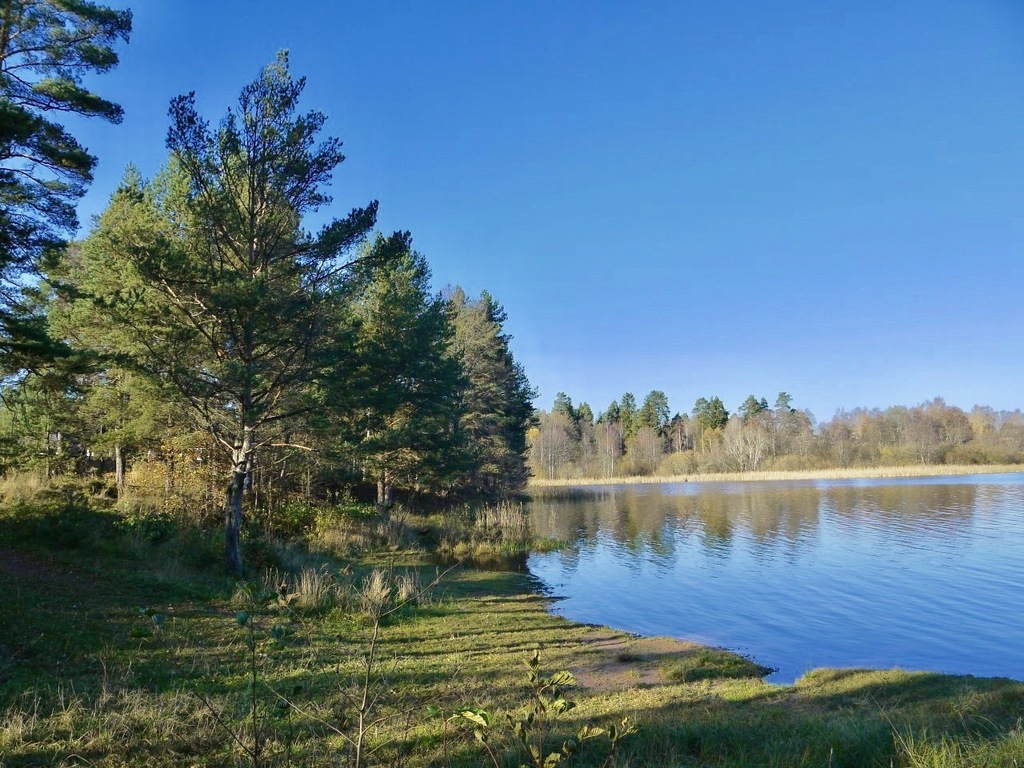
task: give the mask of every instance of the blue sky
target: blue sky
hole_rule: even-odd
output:
[[[938,396],[966,409],[979,402],[1002,410],[1024,406],[1024,8],[1017,0],[791,1],[692,0],[688,2],[332,2],[261,0],[106,0],[135,12],[134,34],[118,69],[91,82],[127,111],[120,127],[75,121],[71,128],[101,160],[95,181],[80,210],[83,224],[101,210],[129,161],[151,176],[164,161],[168,102],[194,89],[200,109],[215,122],[279,49],[290,48],[293,73],[308,77],[304,106],[329,114],[328,132],[344,140],[347,157],[332,187],[338,214],[378,198],[381,230],[408,229],[432,266],[435,287],[458,283],[474,294],[486,288],[506,307],[515,351],[547,409],[559,389],[599,411],[624,392],[666,391],[673,410],[689,411],[697,397],[718,395],[734,411],[749,393],[770,399],[784,389],[822,421],[841,408],[910,405]]]

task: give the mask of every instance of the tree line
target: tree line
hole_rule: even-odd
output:
[[[504,309],[489,293],[471,297],[458,287],[432,292],[428,265],[407,232],[377,233],[375,200],[308,231],[309,215],[330,209],[327,187],[343,158],[340,140],[323,136],[326,115],[298,109],[305,81],[291,76],[286,52],[261,72],[215,126],[199,113],[192,93],[171,102],[166,165],[150,180],[131,167],[82,242],[65,241],[75,227],[74,207],[95,162],[49,114],[64,111],[119,120],[121,110],[82,87],[82,73],[105,71],[118,62],[112,46],[130,35],[131,15],[88,3],[23,0],[5,5],[1,18],[0,216],[3,220],[3,364],[0,470],[33,469],[55,475],[111,477],[114,494],[159,507],[221,510],[228,568],[239,573],[245,514],[302,500],[332,503],[370,487],[379,509],[388,509],[398,492],[451,499],[508,495],[526,483],[526,430],[533,421],[532,388],[509,346]]]
[[[635,396],[628,392],[597,415],[585,401],[576,407],[566,393],[558,393],[550,411],[538,412],[538,423],[529,433],[530,450],[529,463],[533,475],[542,479],[598,478],[647,475],[674,476],[704,472],[737,472],[761,470],[795,470],[918,464],[1012,464],[1024,462],[1024,412],[999,412],[979,405],[967,412],[938,398],[913,407],[895,406],[885,409],[858,409],[838,412],[829,422],[817,423],[810,411],[795,408],[791,394],[780,392],[773,402],[751,395],[731,414],[720,397],[699,397],[689,413],[672,413],[665,392],[653,389],[638,406]]]

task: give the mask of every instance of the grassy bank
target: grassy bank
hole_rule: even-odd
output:
[[[792,686],[769,686],[758,677],[765,671],[734,655],[670,640],[635,637],[557,618],[525,574],[460,568],[441,573],[422,550],[386,546],[341,557],[283,548],[243,586],[218,575],[216,538],[184,530],[157,543],[123,533],[114,517],[78,509],[41,516],[24,510],[0,515],[0,572],[5,598],[0,604],[0,766],[114,766],[355,765],[357,744],[361,765],[432,766],[516,765],[530,758],[503,723],[519,724],[544,755],[578,736],[582,727],[621,729],[624,717],[641,729],[623,738],[614,753],[607,733],[588,739],[567,764],[654,766],[1009,766],[1024,763],[1024,685],[1015,682],[890,671],[818,670]],[[534,692],[546,679],[563,689],[541,716],[527,717],[538,705]],[[531,686],[526,660],[539,651],[538,682]],[[549,677],[561,669],[572,672],[578,685]]]
[[[565,487],[584,485],[648,484],[694,482],[744,482],[853,479],[905,478],[1008,473],[1024,473],[1024,465],[916,465],[911,466],[885,466],[866,468],[837,468],[818,470],[733,472],[729,473],[699,473],[671,476],[635,476],[604,478],[531,479],[529,488]]]

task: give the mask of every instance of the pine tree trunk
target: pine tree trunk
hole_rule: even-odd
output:
[[[394,490],[386,471],[383,470],[377,484],[377,501],[376,505],[379,512],[384,512],[388,510],[393,502]]]
[[[61,473],[61,461],[63,453],[63,439],[62,432],[55,432],[54,451],[55,465],[51,468],[48,461],[48,476],[54,477]]]
[[[168,450],[167,470],[165,480],[165,493],[169,496],[174,488],[175,462],[176,453],[172,450]],[[167,429],[165,440],[165,445],[170,446],[169,440],[173,429],[173,422],[170,416],[168,416]]]
[[[246,480],[251,464],[253,437],[251,428],[245,428],[241,442],[236,444],[232,452],[232,474],[226,490],[225,511],[225,554],[227,570],[234,576],[241,576],[243,565],[241,543],[241,531],[243,520],[243,499],[246,486]]]

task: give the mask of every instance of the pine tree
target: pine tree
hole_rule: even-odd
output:
[[[661,435],[666,434],[670,415],[670,410],[667,395],[661,390],[652,390],[645,398],[643,403],[637,414],[637,419],[639,426],[656,430]]]
[[[320,113],[295,114],[305,80],[292,80],[284,53],[239,96],[237,113],[231,109],[215,131],[196,111],[192,94],[173,100],[168,144],[172,156],[168,171],[152,185],[120,189],[110,207],[123,208],[123,216],[104,216],[95,235],[107,257],[127,265],[129,290],[115,290],[99,302],[111,322],[120,323],[130,332],[137,351],[133,363],[141,370],[175,388],[188,405],[196,423],[211,434],[231,461],[225,501],[225,550],[228,569],[237,575],[242,569],[241,537],[243,497],[258,447],[273,442],[287,423],[305,411],[304,388],[322,364],[318,347],[329,331],[335,287],[351,266],[350,249],[363,240],[375,220],[376,202],[329,223],[315,236],[302,229],[302,217],[331,201],[322,190],[343,158],[337,139],[316,143],[326,118]]]
[[[702,450],[707,448],[710,434],[723,430],[728,422],[729,415],[721,399],[717,396],[710,399],[698,398],[692,411],[697,432]]]
[[[113,46],[131,35],[131,12],[118,11],[84,0],[5,0],[0,6],[0,349],[4,354],[3,365],[8,371],[28,367],[59,352],[46,336],[45,325],[24,300],[19,276],[65,247],[64,238],[78,227],[74,204],[91,180],[96,160],[53,116],[63,113],[121,122],[122,108],[83,87],[84,75],[109,71],[119,62]]]
[[[637,409],[635,397],[631,392],[627,392],[622,395],[620,406],[620,418],[622,425],[624,437],[628,440],[635,434],[640,425],[637,420]]]

